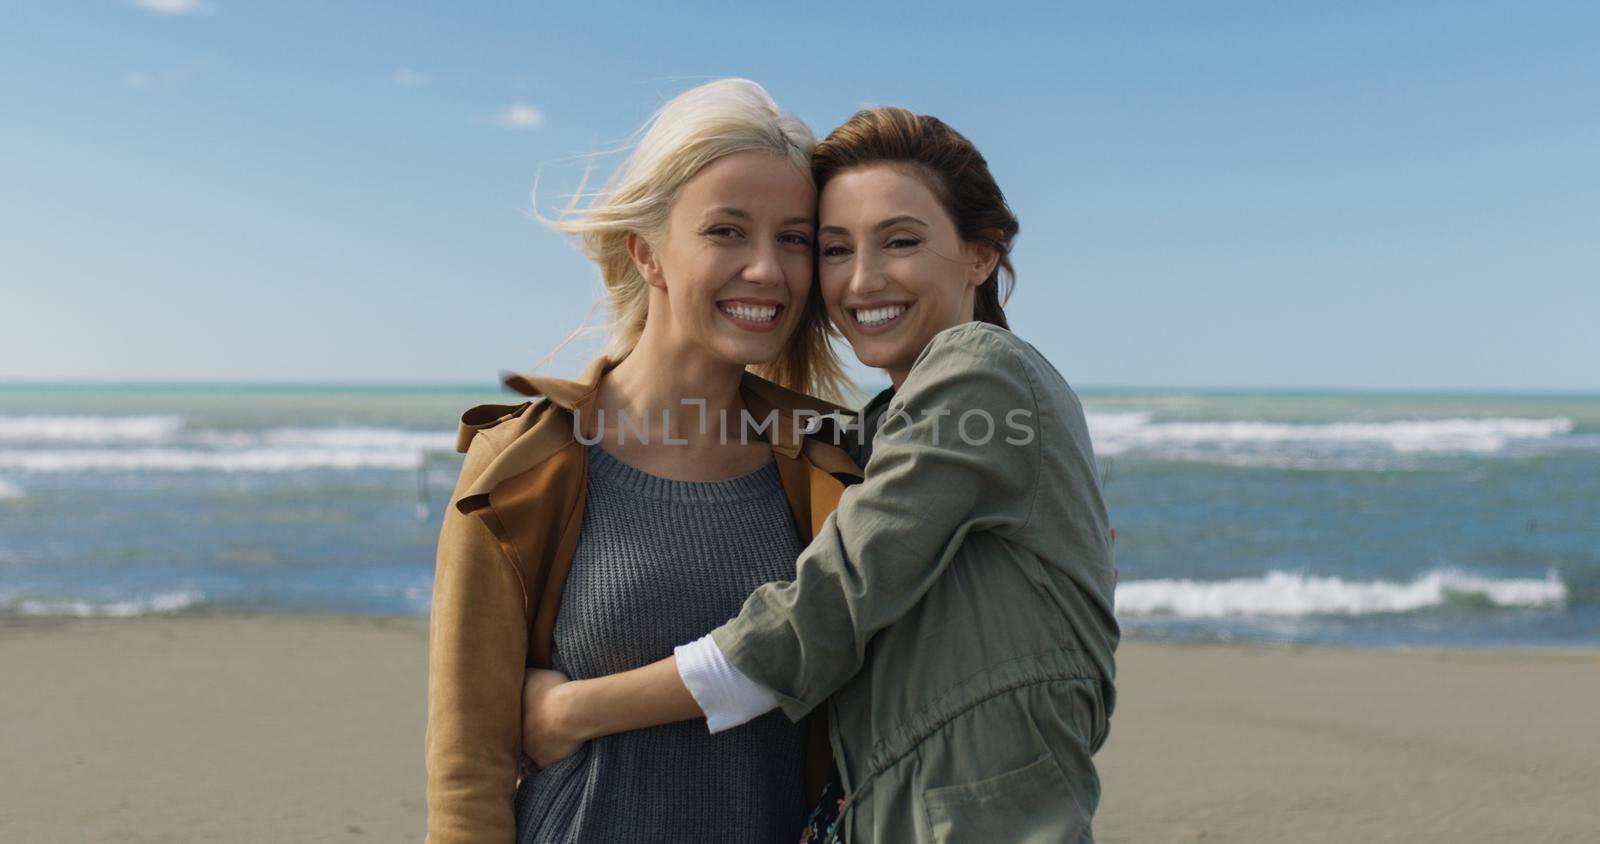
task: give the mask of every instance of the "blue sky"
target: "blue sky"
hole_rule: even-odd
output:
[[[1600,389],[1600,40],[1600,7],[1582,3],[1343,3],[895,4],[515,4],[365,3],[105,1],[8,3],[0,58],[0,380],[270,380],[492,383],[498,369],[531,367],[580,322],[600,293],[596,273],[567,242],[528,217],[531,185],[543,164],[542,208],[575,183],[573,156],[623,140],[665,98],[707,78],[748,75],[823,134],[864,104],[899,104],[947,119],[984,151],[1021,220],[1013,324],[1079,386]],[[568,370],[595,347],[577,346],[555,365]]]

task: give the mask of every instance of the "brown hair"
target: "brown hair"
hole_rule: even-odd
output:
[[[876,164],[902,165],[924,181],[954,221],[961,240],[988,247],[998,255],[997,267],[976,291],[974,319],[1009,329],[1003,308],[1015,286],[1015,273],[1008,254],[1020,226],[989,169],[985,159],[968,139],[939,119],[896,107],[882,107],[859,111],[825,138],[813,151],[812,166],[819,193],[830,179],[847,169]]]

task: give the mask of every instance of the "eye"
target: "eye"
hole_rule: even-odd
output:
[[[849,254],[850,250],[845,245],[834,243],[836,244],[829,244],[823,247],[821,254],[826,257],[837,257]]]
[[[808,247],[811,242],[810,238],[804,235],[794,232],[787,232],[779,236],[780,241],[789,244]]]
[[[921,241],[915,238],[907,237],[897,237],[887,242],[886,247],[892,249],[905,249],[914,247],[920,245]]]
[[[717,225],[705,229],[703,233],[714,237],[731,238],[742,236],[742,234],[736,227],[729,225]]]

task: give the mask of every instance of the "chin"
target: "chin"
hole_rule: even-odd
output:
[[[863,362],[876,367],[890,365],[902,357],[904,343],[892,341],[887,342],[882,338],[864,338],[863,342],[856,346],[858,356]]]
[[[893,361],[892,356],[883,354],[871,349],[865,350],[856,350],[855,353],[858,360],[861,364],[874,368],[882,369],[892,365]]]
[[[764,364],[772,361],[778,356],[782,349],[782,345],[764,344],[731,343],[720,345],[719,350],[725,359],[744,365]]]

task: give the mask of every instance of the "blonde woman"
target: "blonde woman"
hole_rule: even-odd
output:
[[[685,92],[657,112],[628,160],[591,205],[568,210],[554,225],[579,237],[604,278],[611,309],[608,350],[574,382],[515,374],[505,384],[537,400],[473,408],[463,416],[458,447],[467,457],[440,536],[430,635],[427,749],[429,841],[775,840],[793,837],[822,781],[807,770],[827,774],[825,734],[775,712],[715,736],[696,723],[671,724],[601,739],[559,763],[519,776],[521,699],[525,667],[552,668],[569,677],[596,677],[647,665],[728,618],[761,583],[793,578],[795,559],[857,471],[842,449],[804,434],[805,418],[839,409],[804,393],[836,396],[843,382],[819,299],[812,295],[816,192],[808,169],[814,136],[751,81],[722,80]]]

